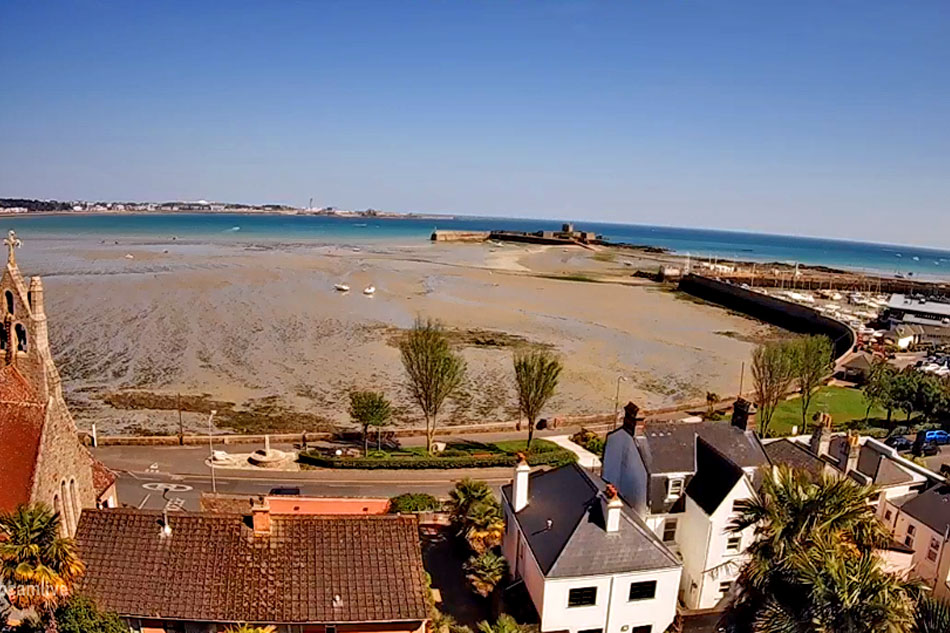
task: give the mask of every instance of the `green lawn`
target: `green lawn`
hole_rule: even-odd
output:
[[[781,436],[790,434],[793,426],[797,425],[799,433],[812,431],[812,415],[817,412],[826,412],[831,414],[836,428],[851,420],[864,420],[867,405],[862,391],[858,389],[828,386],[820,388],[814,395],[809,410],[807,429],[802,430],[801,402],[799,397],[782,402],[777,408],[769,429],[769,436]],[[886,410],[872,406],[870,419],[886,417]]]

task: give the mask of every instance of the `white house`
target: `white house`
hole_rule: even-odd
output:
[[[501,488],[506,525],[502,548],[514,578],[522,580],[540,617],[542,632],[565,631],[572,633],[662,633],[674,620],[682,567],[676,556],[663,544],[620,497],[614,488],[605,486],[576,465],[530,474],[530,468],[523,461],[516,469],[514,482]]]
[[[732,422],[647,422],[637,418],[637,407],[629,403],[626,408],[623,426],[607,435],[603,464],[603,479],[613,484],[658,537],[681,557],[684,566],[679,600],[689,609],[708,609],[720,606],[738,574],[741,554],[751,537],[747,534],[735,535],[727,528],[733,518],[733,501],[751,497],[762,468],[769,465],[768,457],[756,434],[752,406],[741,399],[736,405]],[[696,476],[700,467],[708,474],[700,481]]]

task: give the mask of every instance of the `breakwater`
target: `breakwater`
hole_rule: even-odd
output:
[[[720,305],[790,331],[801,334],[819,334],[827,336],[833,343],[836,359],[847,353],[855,345],[855,334],[849,326],[841,322],[823,315],[812,308],[760,293],[718,280],[694,274],[690,274],[683,277],[679,284],[679,289],[691,295]]]

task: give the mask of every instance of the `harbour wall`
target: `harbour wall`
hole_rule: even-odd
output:
[[[488,240],[491,234],[489,231],[465,231],[443,230],[435,230],[431,236],[431,241],[438,242],[480,242]]]
[[[801,334],[818,334],[827,336],[833,343],[836,359],[840,358],[853,348],[856,338],[852,329],[846,324],[823,315],[809,307],[763,294],[715,279],[694,274],[690,274],[683,277],[679,284],[679,289],[691,295],[720,305],[790,331]]]

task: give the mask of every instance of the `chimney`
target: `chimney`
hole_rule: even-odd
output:
[[[750,433],[756,431],[755,407],[753,403],[739,396],[733,406],[733,411],[731,421],[732,425],[746,432]]]
[[[529,481],[530,467],[527,462],[524,453],[518,453],[516,466],[512,489],[513,493],[513,508],[515,513],[519,512],[525,508],[528,504]]]
[[[251,499],[251,505],[253,530],[254,536],[268,536],[271,532],[271,515],[268,501],[265,496],[260,496],[257,500]]]
[[[613,533],[618,532],[620,527],[620,520],[622,509],[622,502],[616,489],[612,484],[607,484],[604,494],[605,507],[604,512],[607,533]]]
[[[645,419],[638,417],[639,407],[631,401],[624,406],[624,410],[623,427],[636,436],[641,436],[645,435]]]
[[[812,453],[819,457],[828,454],[830,445],[832,421],[830,414],[822,412],[818,412],[813,416],[816,426],[811,436],[809,443],[809,447]]]
[[[857,469],[858,461],[860,453],[860,436],[857,431],[848,431],[847,440],[846,444],[847,448],[846,466],[844,472],[847,473]]]

